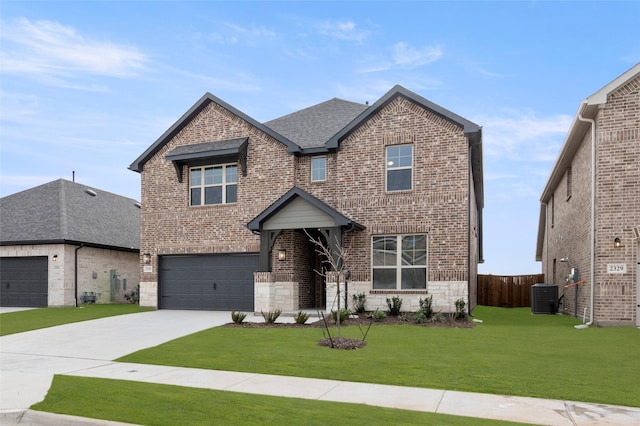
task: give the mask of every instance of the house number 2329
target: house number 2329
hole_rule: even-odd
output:
[[[607,272],[610,274],[625,274],[627,271],[627,265],[625,264],[607,264]]]

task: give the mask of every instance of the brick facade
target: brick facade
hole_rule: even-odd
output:
[[[344,244],[349,250],[348,264],[354,289],[363,290],[377,307],[380,298],[371,289],[371,245],[373,236],[420,233],[428,235],[428,282],[426,291],[395,292],[406,300],[405,306],[415,308],[419,297],[424,297],[435,289],[442,295],[437,304],[446,310],[453,310],[455,298],[469,298],[469,280],[475,280],[477,272],[479,217],[474,211],[476,202],[470,168],[469,143],[462,127],[404,97],[397,96],[340,142],[339,151],[327,153],[327,177],[325,182],[311,182],[311,156],[287,153],[287,147],[252,124],[214,102],[204,108],[143,165],[142,176],[141,253],[152,253],[151,272],[141,272],[142,305],[157,306],[158,271],[157,256],[186,253],[210,253],[260,252],[260,237],[252,233],[246,225],[295,185],[366,228],[344,234]],[[179,183],[173,164],[164,156],[176,147],[248,136],[246,177],[238,173],[238,198],[235,204],[189,207],[188,166],[182,168],[183,181]],[[331,303],[329,295],[318,290],[318,276],[313,270],[319,266],[319,260],[305,235],[299,231],[286,230],[275,241],[271,273],[256,275],[256,306],[267,307],[261,300],[270,290],[263,288],[264,280],[276,283],[296,283],[297,300],[290,308],[310,308]],[[413,190],[394,193],[385,192],[386,146],[399,144],[413,144]],[[279,262],[275,256],[278,248],[287,248],[287,261]]]
[[[594,322],[599,325],[640,325],[637,314],[639,275],[637,271],[639,241],[635,237],[634,228],[640,227],[640,74],[636,74],[607,94],[606,101],[599,105],[595,113],[596,136],[595,251],[594,283],[590,283],[591,175],[591,128],[580,138],[561,179],[553,188],[553,195],[547,202],[544,248],[541,258],[547,281],[558,285],[563,295],[563,312],[581,317],[586,313],[587,321],[591,315],[590,304],[591,285],[595,285],[594,291]],[[565,287],[570,268],[579,268],[580,278],[589,282],[579,286]],[[606,265],[625,264],[627,273],[617,274],[609,273]],[[621,238],[621,247],[614,247],[614,238]]]

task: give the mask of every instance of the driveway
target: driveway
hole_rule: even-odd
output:
[[[69,374],[79,370],[104,366],[114,359],[142,349],[158,345],[173,339],[232,321],[228,312],[157,310],[148,312],[117,316],[37,330],[0,337],[0,373],[2,378],[0,386],[0,412],[8,412],[28,409],[31,405],[44,399],[55,374]]]

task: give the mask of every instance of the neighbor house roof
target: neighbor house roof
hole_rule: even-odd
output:
[[[544,238],[544,234],[546,227],[546,210],[545,206],[549,201],[567,169],[571,164],[576,152],[590,128],[590,123],[580,120],[580,117],[588,119],[595,119],[601,105],[606,104],[609,95],[628,83],[640,74],[640,62],[582,101],[567,133],[566,137],[540,198],[541,203],[536,253],[536,261],[541,261]]]
[[[97,189],[78,183],[59,179],[0,199],[0,245],[42,244],[58,244],[62,243],[77,244],[130,251],[138,251],[140,244],[140,204],[135,200]]]

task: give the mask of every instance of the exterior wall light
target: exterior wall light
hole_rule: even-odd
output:
[[[615,237],[613,242],[614,244],[614,248],[620,248],[622,246],[621,239],[619,237]]]
[[[58,260],[58,255],[56,254],[55,253],[52,257],[52,261],[55,262],[59,261]]]
[[[278,260],[281,261],[285,261],[286,259],[286,250],[284,249],[279,249],[278,252]]]
[[[142,257],[143,263],[148,265],[149,264],[151,263],[151,254],[147,253],[144,253]]]

